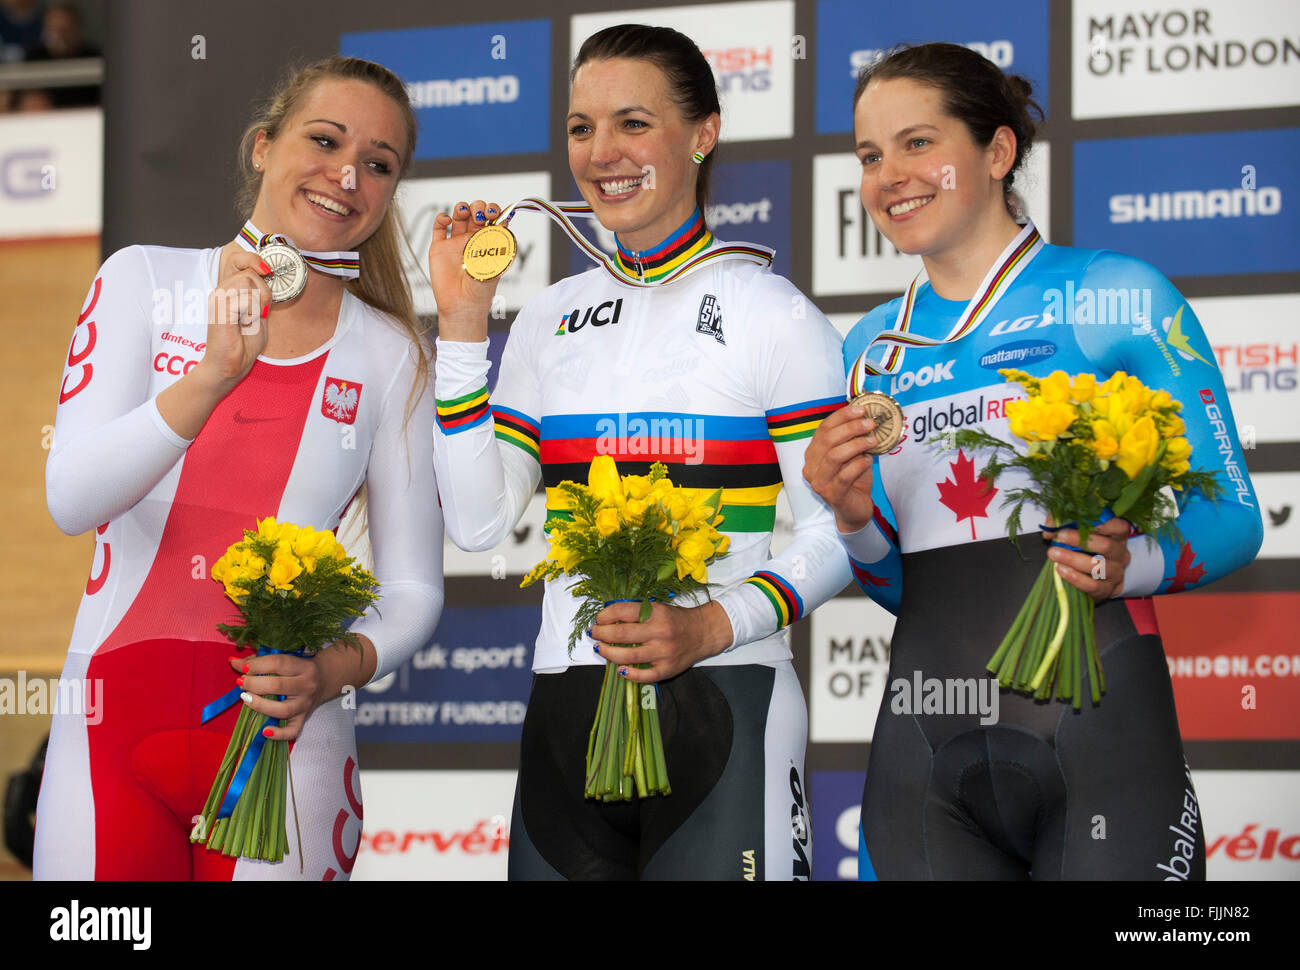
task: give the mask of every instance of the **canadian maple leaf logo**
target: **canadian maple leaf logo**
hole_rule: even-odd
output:
[[[877,576],[858,566],[854,565],[853,570],[855,576],[859,582],[865,585],[868,584],[875,587],[882,587],[890,585],[890,580],[886,577]]]
[[[953,477],[937,484],[940,494],[940,501],[955,514],[957,523],[969,517],[971,524],[972,540],[976,539],[974,517],[988,517],[987,506],[998,491],[987,479],[975,476],[973,461],[965,456],[963,451],[959,450],[957,460],[949,464]]]
[[[1204,565],[1195,563],[1196,556],[1189,542],[1184,542],[1175,566],[1175,576],[1163,578],[1172,582],[1166,593],[1173,593],[1181,591],[1189,586],[1197,584],[1204,576],[1206,572]]]

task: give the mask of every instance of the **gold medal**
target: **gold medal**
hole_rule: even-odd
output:
[[[269,242],[257,249],[257,254],[273,271],[265,278],[271,291],[273,303],[288,302],[298,296],[305,287],[308,279],[308,266],[302,255],[290,245],[282,242]]]
[[[463,268],[470,277],[482,281],[494,279],[503,273],[512,263],[517,250],[515,237],[504,225],[493,224],[482,227],[470,237],[463,254]]]
[[[874,455],[883,455],[894,449],[901,439],[903,432],[903,412],[897,401],[885,393],[876,391],[869,391],[858,395],[851,402],[863,408],[876,425],[873,434],[877,441],[876,447],[868,449],[868,453]]]

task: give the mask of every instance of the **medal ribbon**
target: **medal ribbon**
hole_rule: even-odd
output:
[[[238,800],[242,793],[261,754],[267,739],[262,733],[264,727],[278,722],[277,718],[265,716],[265,721],[258,728],[232,778],[217,814],[217,819],[230,817]],[[240,701],[242,688],[236,687],[204,707],[200,716],[201,723],[205,723]],[[258,657],[286,652],[300,657],[303,651],[283,651],[261,645],[256,653]],[[277,699],[283,701],[285,696],[281,695]]]
[[[673,282],[709,263],[731,259],[742,259],[766,267],[771,265],[775,255],[774,250],[757,244],[735,244],[711,247],[696,255],[662,278],[648,281],[628,273],[620,267],[616,261],[591,243],[575,227],[570,216],[577,216],[595,219],[591,207],[585,203],[577,202],[554,203],[535,198],[525,198],[507,207],[496,223],[505,227],[517,211],[541,212],[550,216],[581,251],[618,281],[628,285],[648,288]]]
[[[850,368],[848,379],[848,399],[852,399],[861,393],[867,377],[891,374],[899,370],[905,347],[933,347],[960,340],[976,330],[1016,279],[1042,248],[1045,243],[1030,220],[1000,255],[983,280],[948,336],[940,340],[909,333],[917,292],[928,276],[923,268],[912,281],[900,305],[894,329],[883,331],[875,337]],[[892,345],[880,366],[873,364],[866,355],[877,343]]]
[[[236,237],[238,243],[246,250],[255,254],[269,242],[280,242],[295,248],[309,265],[323,272],[348,280],[359,278],[359,254],[354,251],[326,252],[312,252],[299,249],[291,239],[281,234],[261,233],[250,221],[245,223]]]

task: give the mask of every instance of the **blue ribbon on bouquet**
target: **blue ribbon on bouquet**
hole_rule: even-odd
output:
[[[1078,524],[1075,520],[1058,526],[1050,526],[1040,522],[1040,530],[1054,533],[1062,529],[1068,528],[1077,529]],[[1103,509],[1096,524],[1100,525],[1116,517],[1108,507]],[[1052,540],[1050,545],[1068,549],[1079,552],[1086,552],[1081,548]]]
[[[217,818],[230,817],[257,762],[267,739],[263,733],[265,726],[278,719],[265,715],[264,724],[259,726],[234,775],[217,813]],[[236,687],[204,707],[201,713],[201,723],[206,723],[240,701],[244,689]],[[282,651],[262,645],[258,648],[256,656],[286,653],[301,656],[303,651]],[[282,694],[278,699],[285,700]]]

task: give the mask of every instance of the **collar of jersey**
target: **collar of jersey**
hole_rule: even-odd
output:
[[[658,245],[646,250],[636,251],[626,249],[616,238],[617,248],[614,261],[616,269],[631,279],[647,282],[655,282],[666,277],[688,260],[709,248],[714,243],[714,237],[705,224],[700,210],[696,208],[687,220]]]

